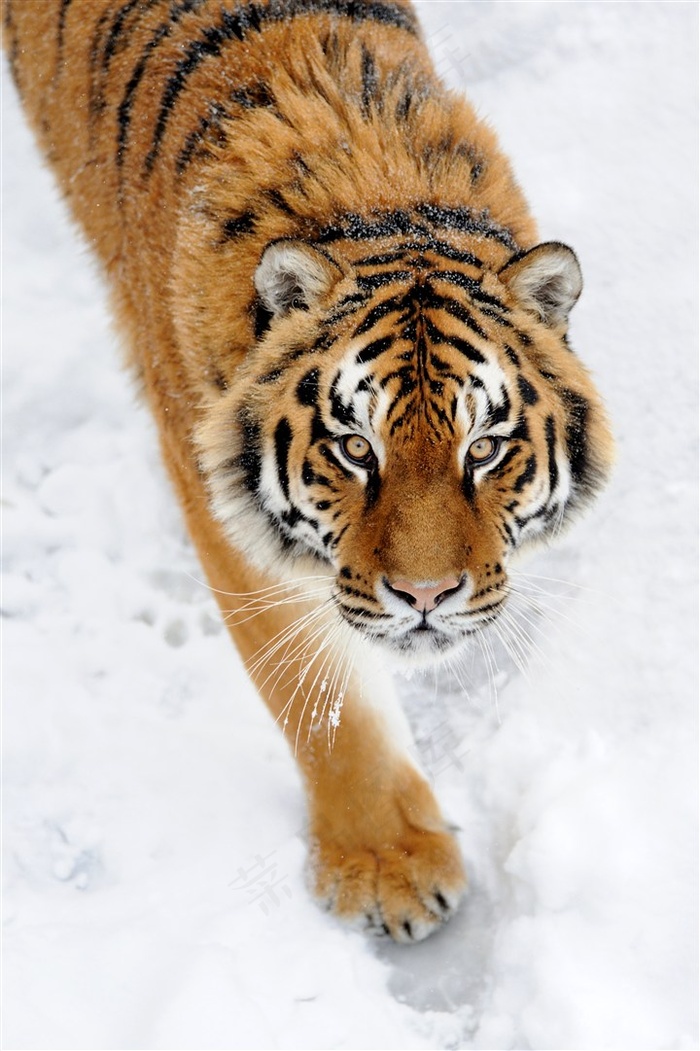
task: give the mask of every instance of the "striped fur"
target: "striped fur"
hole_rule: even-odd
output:
[[[10,68],[29,118],[74,214],[101,260],[133,367],[158,423],[163,451],[193,538],[236,641],[272,713],[288,727],[308,787],[312,838],[316,844],[315,890],[339,914],[408,941],[426,935],[453,910],[465,885],[459,855],[423,778],[410,760],[397,716],[387,731],[387,700],[369,700],[343,656],[359,642],[367,647],[362,663],[393,653],[400,661],[442,658],[496,618],[508,599],[508,568],[517,549],[549,538],[595,495],[606,476],[611,454],[606,418],[588,374],[566,341],[568,315],[580,292],[580,272],[573,251],[557,243],[538,245],[533,220],[492,132],[436,79],[410,3],[395,0],[4,0],[4,40]],[[327,581],[310,597],[263,604],[240,596],[314,574]],[[319,732],[332,728],[333,751],[319,747]],[[330,677],[336,696],[322,698]]]

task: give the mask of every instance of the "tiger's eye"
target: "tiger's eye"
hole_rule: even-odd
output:
[[[476,465],[482,465],[488,463],[494,459],[498,452],[500,447],[500,439],[492,437],[481,437],[470,444],[468,451],[468,457],[471,462]]]
[[[366,467],[370,465],[374,458],[374,454],[371,444],[362,435],[353,434],[347,435],[340,439],[340,446],[343,453],[348,460],[355,464]]]

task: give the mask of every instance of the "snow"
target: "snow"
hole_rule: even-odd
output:
[[[498,672],[481,653],[461,673],[467,695],[444,673],[401,683],[431,778],[460,835],[472,886],[466,904],[448,928],[421,945],[400,948],[344,929],[318,910],[304,891],[303,798],[289,750],[242,671],[188,543],[158,458],[153,428],[123,371],[95,270],[37,159],[10,86],[3,92],[4,224],[4,942],[4,1046],[8,1048],[697,1048],[696,410],[697,372],[696,48],[698,7],[689,3],[425,3],[417,4],[441,71],[494,125],[539,219],[542,237],[572,243],[581,259],[586,287],[573,316],[573,343],[590,366],[608,403],[619,445],[614,481],[597,506],[555,549],[524,568],[520,586],[547,608],[531,631],[536,643],[524,672],[494,644]]]

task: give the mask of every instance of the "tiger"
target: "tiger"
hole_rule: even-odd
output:
[[[613,461],[610,425],[591,377],[567,340],[569,315],[583,288],[575,251],[560,242],[539,242],[534,220],[493,131],[436,74],[413,7],[402,0],[4,0],[4,47],[19,97],[65,199],[100,262],[129,365],[157,424],[162,455],[211,589],[253,682],[287,738],[299,768],[307,802],[309,890],[326,910],[357,929],[413,943],[441,928],[463,900],[467,884],[462,852],[420,763],[394,684],[395,668],[444,663],[473,644],[507,608],[515,557],[556,536],[601,490]]]

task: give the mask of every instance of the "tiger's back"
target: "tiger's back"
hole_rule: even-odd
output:
[[[5,45],[18,91],[70,206],[102,261],[134,368],[157,420],[164,456],[210,581],[229,610],[232,597],[264,586],[282,602],[245,603],[228,625],[268,706],[289,732],[308,788],[316,892],[338,913],[404,940],[423,937],[452,912],[465,884],[458,849],[415,762],[384,671],[385,654],[425,661],[453,651],[499,616],[509,596],[508,567],[518,548],[550,536],[597,492],[607,472],[611,447],[605,415],[587,373],[566,342],[568,315],[581,289],[580,271],[572,250],[556,243],[537,246],[534,222],[492,132],[435,77],[410,4],[377,0],[284,0],[223,4],[205,0],[5,0]],[[358,641],[367,645],[365,687],[350,657]],[[305,575],[320,582],[305,593],[292,583]]]
[[[149,293],[155,307],[172,281],[178,221],[186,211],[196,215],[196,243],[183,248],[205,256],[209,283],[190,310],[216,304],[205,324],[226,330],[211,350],[225,373],[230,366],[233,328],[237,350],[244,355],[253,336],[250,287],[236,287],[230,278],[253,273],[265,245],[278,238],[300,236],[310,239],[337,216],[354,213],[404,210],[413,202],[468,201],[475,211],[484,208],[524,246],[534,241],[534,224],[493,137],[462,100],[451,99],[437,83],[408,3],[313,0],[284,0],[223,6],[201,0],[125,0],[47,0],[39,5],[11,0],[5,4],[5,43],[13,75],[34,129],[78,221],[86,230],[120,296],[126,313]],[[223,158],[229,178],[211,177],[202,192],[196,190],[201,169]],[[230,302],[230,312],[215,326],[222,298]]]

